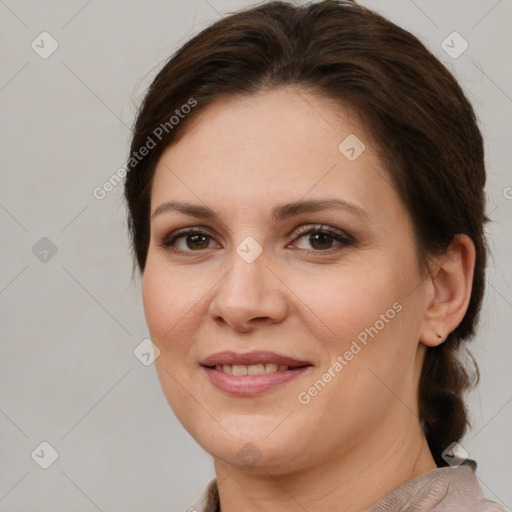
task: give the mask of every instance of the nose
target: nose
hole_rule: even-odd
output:
[[[235,252],[233,252],[230,269],[220,281],[218,287],[209,307],[209,314],[216,323],[230,326],[237,331],[248,332],[265,323],[271,324],[283,321],[287,313],[287,303],[283,283],[268,266],[268,262],[264,252],[250,264]]]

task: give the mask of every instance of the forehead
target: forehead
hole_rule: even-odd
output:
[[[370,209],[377,207],[376,200],[397,199],[393,189],[387,191],[390,180],[359,118],[351,108],[304,91],[289,89],[280,89],[251,96],[223,98],[215,101],[194,117],[180,138],[163,152],[156,169],[152,193],[152,212],[161,202],[181,198],[240,209],[269,206],[273,203],[325,195],[337,195],[346,200],[365,205]]]
[[[289,87],[261,92],[251,95],[220,97],[204,108],[189,121],[177,143],[170,146],[169,151],[185,137],[187,149],[194,144],[198,155],[207,152],[238,154],[242,157],[245,149],[264,144],[268,151],[278,148],[283,154],[292,149],[297,156],[319,151],[326,152],[332,156],[339,156],[339,143],[350,134],[358,134],[361,139],[368,139],[361,121],[356,111],[349,106],[314,94],[310,91]],[[259,158],[264,161],[265,153],[260,152]],[[290,159],[292,154],[285,154]],[[202,147],[207,144],[206,150]]]

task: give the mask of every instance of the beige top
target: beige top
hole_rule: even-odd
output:
[[[367,512],[425,512],[429,511],[438,512],[505,512],[504,508],[492,501],[487,500],[484,496],[475,474],[476,462],[467,459],[463,464],[457,467],[445,467],[436,469],[411,479],[400,485],[372,506]],[[208,485],[197,500],[185,512],[220,512],[218,491],[215,478]]]

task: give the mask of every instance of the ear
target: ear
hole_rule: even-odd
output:
[[[461,322],[466,312],[471,296],[475,259],[475,248],[473,242],[467,235],[459,234],[454,237],[446,253],[433,261],[432,272],[428,279],[432,292],[430,301],[427,306],[423,323],[420,332],[420,341],[427,346],[439,346],[447,337]]]

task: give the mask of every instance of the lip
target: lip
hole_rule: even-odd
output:
[[[269,351],[255,351],[244,353],[236,353],[232,351],[223,351],[211,355],[207,357],[200,362],[201,366],[210,367],[217,365],[249,365],[256,364],[271,363],[293,367],[309,366],[312,364],[307,361],[303,361]]]
[[[224,351],[212,355],[202,360],[200,364],[207,375],[212,385],[221,391],[231,395],[244,397],[257,396],[274,389],[299,377],[313,367],[311,363],[268,351],[257,351],[241,354],[230,351]],[[243,365],[262,364],[269,363],[289,366],[289,370],[279,371],[258,375],[231,375],[215,369],[215,365]]]

